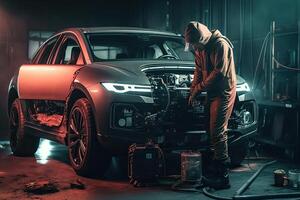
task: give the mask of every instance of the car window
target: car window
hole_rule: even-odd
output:
[[[165,49],[169,52],[171,52],[168,54],[174,54],[174,53],[180,57],[183,60],[193,60],[194,56],[190,53],[188,53],[185,51],[184,50],[184,46],[181,44],[177,42],[171,41],[166,41],[164,44]],[[172,51],[173,53],[171,53]]]
[[[120,59],[128,57],[128,53],[127,49],[122,46],[117,46],[113,45],[107,46],[109,45],[96,45],[98,46],[93,46],[93,49],[94,55],[100,59],[105,59],[109,60],[113,59],[120,58]]]
[[[59,36],[55,37],[47,42],[43,47],[41,55],[37,63],[40,64],[47,64],[47,62],[53,48],[59,37],[57,37]]]
[[[132,59],[144,60],[161,59],[173,59],[189,60],[193,60],[193,55],[183,51],[184,47],[184,39],[178,36],[169,37],[157,35],[139,34],[95,34],[86,34],[89,46],[92,53],[92,57],[94,62],[109,60]],[[179,54],[183,56],[183,54],[189,54],[191,55],[185,55],[184,59]],[[166,44],[170,41],[170,45]],[[171,48],[176,48],[176,50]]]
[[[84,64],[83,59],[83,55],[79,45],[78,44],[73,38],[67,38],[60,46],[55,60],[55,64],[60,64],[79,65]]]

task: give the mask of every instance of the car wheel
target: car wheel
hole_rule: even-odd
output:
[[[39,142],[40,140],[39,138],[25,133],[24,124],[25,121],[23,113],[21,109],[21,104],[19,99],[15,99],[10,108],[9,118],[10,138],[10,143],[11,149],[14,155],[19,156],[33,156],[34,154],[37,150],[39,146]]]
[[[245,140],[245,141],[237,143],[238,144],[233,144],[229,146],[229,155],[231,160],[231,164],[233,167],[238,166],[240,165],[247,155],[249,151],[249,149],[248,140]]]
[[[69,114],[68,125],[68,151],[70,162],[76,173],[83,176],[92,177],[96,177],[104,175],[110,164],[111,156],[104,152],[104,150],[97,141],[96,134],[95,124],[92,112],[91,106],[86,98],[81,98],[76,101],[73,106]]]

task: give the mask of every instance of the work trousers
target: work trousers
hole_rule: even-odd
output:
[[[210,96],[208,93],[209,115],[209,127],[211,147],[212,147],[214,154],[214,160],[224,160],[228,159],[228,153],[227,134],[227,130],[228,122],[232,112],[234,105],[236,94],[236,86],[231,89],[224,90],[221,94]]]

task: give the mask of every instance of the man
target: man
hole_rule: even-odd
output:
[[[191,48],[195,56],[195,61],[196,67],[194,73],[194,78],[190,90],[189,104],[191,105],[198,93],[202,91],[207,91],[209,107],[209,112],[210,118],[209,127],[212,149],[214,154],[213,161],[215,172],[213,177],[204,177],[205,184],[216,189],[224,189],[230,187],[228,174],[229,170],[230,159],[228,155],[227,136],[227,126],[234,104],[236,93],[236,75],[233,54],[233,47],[230,41],[217,30],[211,31],[204,25],[198,22],[190,22],[185,29],[185,38],[186,46],[185,51]]]

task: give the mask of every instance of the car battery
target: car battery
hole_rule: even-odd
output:
[[[162,152],[158,145],[150,144],[146,144],[140,145],[134,144],[129,147],[128,156],[128,176],[130,179],[130,181],[137,181],[145,183],[154,182],[160,176],[162,169],[163,165],[162,164]]]

